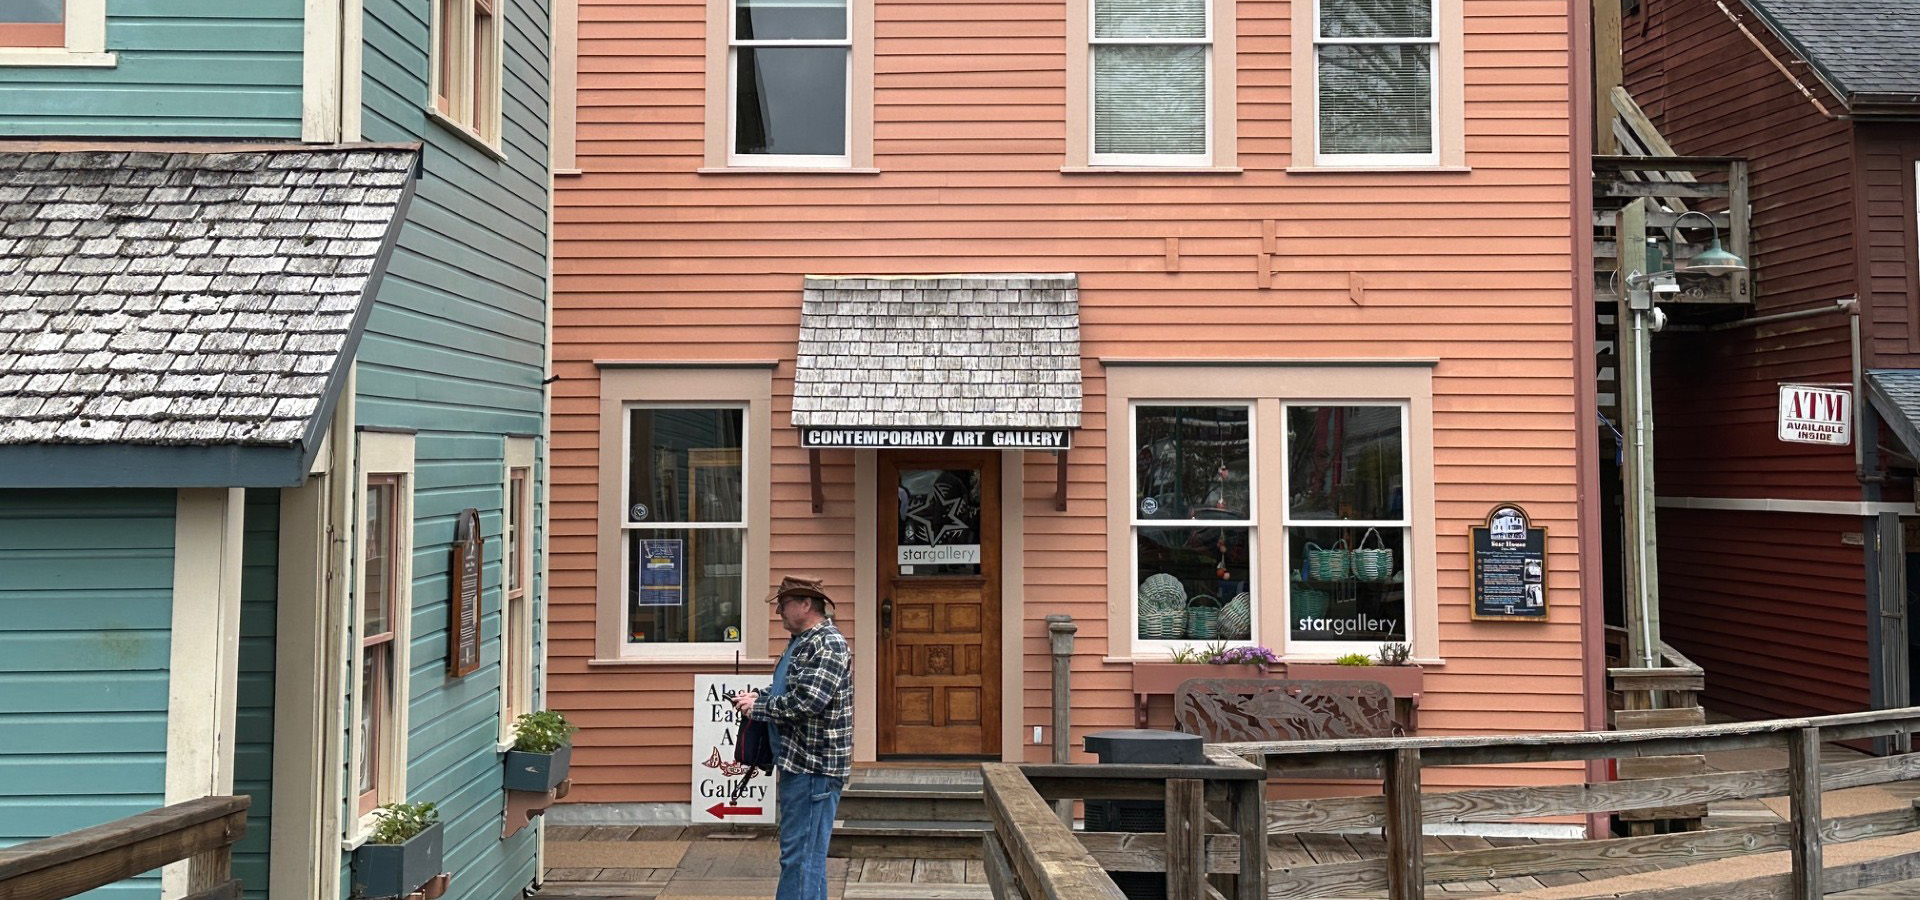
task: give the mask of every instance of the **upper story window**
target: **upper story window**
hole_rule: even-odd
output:
[[[66,39],[66,0],[0,0],[0,47],[64,47]]]
[[[1436,165],[1440,163],[1439,100],[1440,27],[1436,19],[1437,0],[1318,0],[1314,4],[1315,163],[1325,165]]]
[[[731,0],[729,49],[730,115],[729,164],[743,166],[850,166],[850,86],[852,78],[852,0]]]
[[[499,12],[501,0],[433,0],[432,83],[431,88],[432,108],[441,120],[460,128],[470,136],[491,147],[498,144],[500,137],[500,113],[502,38]]]
[[[1093,163],[1152,165],[1206,165],[1209,159],[1211,36],[1208,0],[1092,0],[1091,46],[1093,109]]]
[[[746,498],[743,460],[745,408],[642,407],[629,409],[628,472],[624,509],[627,642],[642,645],[702,644],[740,646],[745,598]]]
[[[113,66],[116,55],[105,52],[105,0],[0,0],[0,66]]]

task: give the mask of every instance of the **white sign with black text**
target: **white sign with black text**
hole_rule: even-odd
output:
[[[1784,383],[1779,386],[1777,437],[1782,441],[1846,446],[1851,443],[1852,397],[1849,387]]]
[[[734,796],[747,770],[734,762],[739,723],[730,698],[743,691],[765,692],[772,676],[761,674],[757,675],[695,675],[692,773],[691,777],[692,821],[696,823],[748,823],[771,824],[776,821],[775,776],[756,772],[743,791]]]

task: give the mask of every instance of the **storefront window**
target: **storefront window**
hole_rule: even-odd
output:
[[[624,519],[628,642],[639,644],[729,643],[741,641],[745,531],[742,462],[744,409],[640,408],[629,411],[629,470]]]
[[[1410,521],[1405,506],[1405,411],[1398,405],[1372,406],[1290,406],[1286,408],[1287,543],[1289,564],[1288,631],[1291,641],[1402,642],[1409,638],[1405,564]]]
[[[1247,405],[1144,405],[1134,407],[1134,454],[1136,469],[1132,495],[1136,598],[1136,637],[1145,640],[1196,641],[1242,641],[1252,637],[1256,609],[1250,551],[1253,531],[1251,411]]]

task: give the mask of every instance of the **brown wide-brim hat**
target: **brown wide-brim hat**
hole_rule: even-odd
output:
[[[822,581],[815,577],[804,575],[790,575],[782,578],[780,584],[772,590],[766,598],[766,603],[777,604],[783,596],[799,596],[819,599],[829,608],[834,607],[834,601],[824,591]]]

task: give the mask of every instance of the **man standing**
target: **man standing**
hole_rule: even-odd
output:
[[[742,715],[768,720],[774,734],[780,844],[780,874],[775,900],[827,900],[825,859],[841,792],[850,771],[852,743],[852,684],[849,646],[829,618],[833,603],[816,578],[787,575],[768,598],[792,637],[778,664],[764,700],[754,692],[738,693],[733,702]]]

